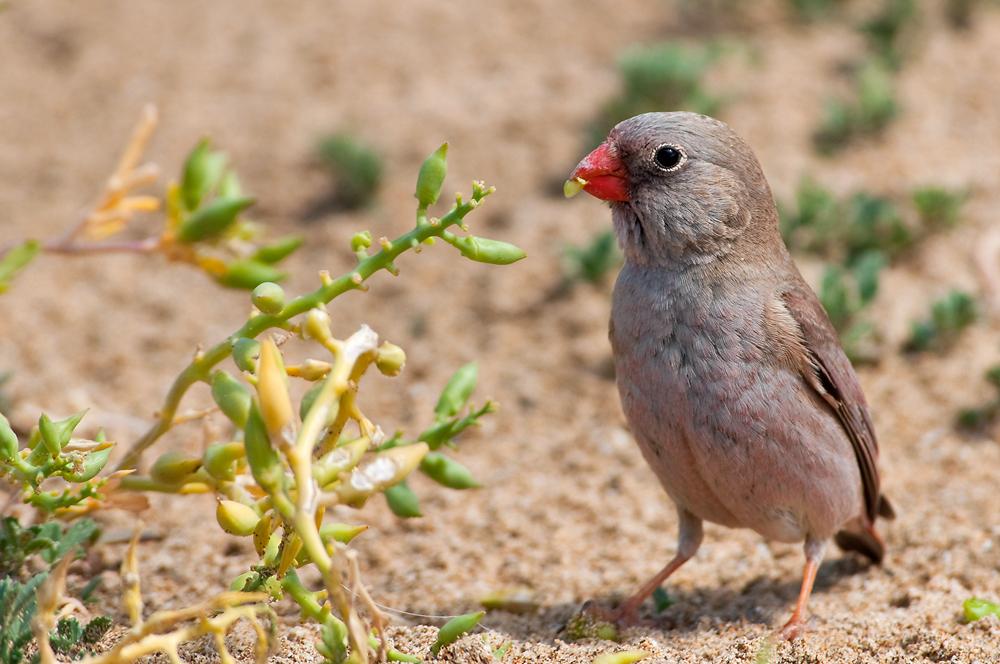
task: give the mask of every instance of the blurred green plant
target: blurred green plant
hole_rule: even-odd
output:
[[[897,69],[902,61],[902,56],[900,42],[905,30],[917,17],[917,8],[915,0],[883,0],[882,4],[878,11],[860,26],[860,30],[867,40],[870,52],[890,68]]]
[[[978,314],[975,300],[972,295],[961,291],[954,290],[932,304],[929,318],[912,323],[910,335],[904,346],[904,350],[911,352],[921,352],[934,349],[940,353],[952,346],[963,331],[977,319]]]
[[[885,265],[885,258],[881,252],[871,250],[861,255],[846,267],[838,265],[828,265],[823,275],[819,291],[819,298],[838,334],[847,356],[854,362],[870,362],[878,358],[875,343],[876,328],[864,315],[878,292],[880,272]]]
[[[383,179],[383,169],[382,160],[378,153],[350,133],[335,133],[320,140],[316,147],[317,158],[333,179],[333,203],[340,207],[351,210],[365,207],[373,202]]]
[[[59,238],[43,241],[29,240],[0,249],[0,294],[6,289],[11,278],[39,252],[66,255],[89,255],[111,253],[158,254],[169,260],[193,264],[221,284],[232,288],[251,289],[265,281],[281,281],[286,275],[276,266],[300,246],[302,240],[295,235],[267,241],[263,226],[247,219],[245,212],[255,200],[245,195],[234,171],[228,167],[226,154],[213,149],[208,139],[200,141],[186,159],[179,182],[169,184],[164,198],[137,192],[154,184],[160,171],[153,163],[139,164],[158,121],[155,107],[147,106],[94,208]],[[162,231],[137,240],[118,240],[138,214],[156,212],[166,209]]]
[[[852,75],[852,92],[850,98],[831,98],[826,101],[820,125],[813,135],[814,146],[821,154],[832,155],[860,138],[874,136],[883,131],[898,113],[891,70],[878,59],[869,58],[856,68]]]
[[[653,111],[684,110],[711,115],[718,112],[723,102],[721,98],[712,94],[703,86],[702,77],[719,56],[721,50],[715,46],[697,48],[668,43],[635,47],[625,51],[618,63],[621,85],[620,93],[605,104],[587,130],[589,145],[595,145],[603,141],[612,127],[620,121],[641,113]]]
[[[649,657],[650,653],[646,651],[635,649],[603,654],[596,657],[592,660],[592,664],[634,664]]]
[[[829,18],[835,14],[844,5],[844,0],[787,0],[787,4],[797,19],[804,22],[811,22]]]
[[[601,283],[609,273],[621,264],[622,259],[614,233],[610,230],[596,233],[585,246],[566,246],[564,253],[565,262],[564,271],[564,277],[571,282],[584,281],[593,284]]]
[[[970,432],[980,431],[995,422],[1000,414],[1000,364],[987,370],[985,374],[985,379],[995,393],[993,397],[980,406],[963,409],[959,412],[956,418],[957,428]]]
[[[961,209],[968,197],[967,193],[948,189],[937,185],[929,185],[914,190],[912,194],[912,200],[917,212],[921,225],[931,230],[942,230],[955,226],[959,220]]]
[[[52,521],[25,527],[15,517],[6,517],[0,521],[0,577],[23,578],[26,561],[32,556],[37,555],[50,567],[64,556],[78,550],[82,550],[94,542],[99,534],[96,523],[88,519],[81,519],[68,526]]]

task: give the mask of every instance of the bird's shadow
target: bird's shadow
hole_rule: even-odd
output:
[[[713,587],[708,585],[687,591],[665,585],[671,604],[658,613],[650,600],[640,609],[639,624],[619,631],[626,639],[630,633],[667,632],[693,632],[705,629],[706,625],[745,623],[778,626],[790,615],[800,589],[800,580],[781,580],[767,576],[757,576],[739,589]],[[484,625],[495,621],[496,628],[517,640],[530,641],[555,646],[557,641],[572,640],[573,636],[567,626],[582,612],[583,602],[567,602],[541,606],[537,611],[526,614],[505,613],[501,610],[492,610]],[[814,587],[814,594],[822,594],[836,585],[839,580],[868,570],[871,566],[853,555],[824,563],[819,570]],[[622,598],[617,593],[591,599],[599,607],[612,608]],[[453,613],[452,607],[440,607],[443,614]]]

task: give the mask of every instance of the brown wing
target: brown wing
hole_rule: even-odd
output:
[[[807,381],[829,405],[838,418],[850,440],[859,466],[863,487],[866,514],[869,523],[873,523],[880,510],[886,517],[891,509],[886,502],[880,509],[880,482],[877,466],[878,450],[876,437],[864,396],[852,366],[845,354],[826,313],[815,296],[802,282],[782,292],[780,296],[787,310],[797,323],[812,371],[804,366]]]

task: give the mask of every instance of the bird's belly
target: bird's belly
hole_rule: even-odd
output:
[[[769,538],[784,541],[799,541],[808,534],[826,538],[861,511],[861,480],[850,442],[834,417],[796,374],[751,360],[711,357],[711,352],[700,358],[680,357],[680,351],[664,343],[656,355],[623,353],[617,357],[619,385],[623,408],[644,456],[673,500],[701,519],[732,527],[748,527]]]

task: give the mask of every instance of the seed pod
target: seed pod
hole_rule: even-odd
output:
[[[304,243],[304,238],[299,235],[291,235],[280,238],[271,244],[260,247],[251,257],[252,259],[263,263],[272,264],[278,263],[298,249]]]
[[[238,427],[242,428],[246,425],[247,414],[250,408],[251,396],[250,392],[244,384],[226,372],[218,369],[212,374],[211,389],[212,398],[226,416]]]
[[[264,282],[280,282],[288,275],[267,263],[252,259],[235,260],[228,264],[225,271],[216,277],[217,282],[228,287],[249,290]]]
[[[285,435],[292,422],[294,414],[288,391],[287,380],[280,351],[271,339],[262,342],[257,374],[258,381],[256,387],[262,416],[267,428],[268,433],[273,441]]]
[[[443,390],[435,407],[435,414],[440,418],[448,418],[457,414],[465,405],[475,388],[478,374],[478,368],[476,363],[472,362],[465,365],[456,371],[451,377]]]
[[[306,338],[310,338],[322,343],[332,337],[329,314],[322,308],[312,308],[306,315],[305,320],[302,325],[302,329]]]
[[[225,157],[223,153],[211,150],[209,139],[203,139],[189,154],[185,162],[180,187],[181,197],[186,210],[195,210],[200,204],[204,197],[218,181],[225,164]]]
[[[339,446],[314,461],[312,465],[313,476],[321,488],[338,479],[339,475],[354,468],[359,462],[368,448],[370,442],[367,438],[362,437]]]
[[[74,415],[59,421],[53,421],[45,413],[39,417],[38,428],[44,446],[53,457],[58,456],[69,441],[76,427],[87,411],[82,411]]]
[[[239,536],[248,536],[252,534],[260,521],[260,517],[254,509],[237,501],[229,500],[220,500],[217,505],[216,516],[218,523],[227,533]]]
[[[189,457],[178,451],[167,451],[155,460],[150,470],[150,475],[154,480],[167,484],[178,484],[188,476],[198,470],[201,465],[201,459]]]
[[[283,289],[277,284],[272,282],[264,282],[254,288],[251,299],[254,306],[264,314],[276,314],[280,312],[284,306],[285,296]]]
[[[333,488],[342,503],[359,507],[370,496],[402,481],[419,465],[421,460],[428,452],[429,448],[423,442],[396,447],[376,454],[367,462],[355,468],[348,477],[337,483]]]
[[[481,486],[474,478],[469,470],[458,462],[438,452],[430,452],[422,460],[420,466],[421,471],[444,486],[455,489],[465,489],[476,488]]]
[[[632,664],[650,656],[650,653],[640,650],[627,650],[614,653],[606,653],[599,656],[593,660],[593,664]]]
[[[255,372],[257,363],[260,352],[260,343],[254,339],[241,337],[236,339],[232,343],[232,355],[234,362],[240,370],[250,372]]]
[[[447,164],[446,157],[449,143],[445,142],[435,151],[425,159],[419,171],[415,194],[419,207],[424,210],[435,203],[438,199],[447,173]]]
[[[244,445],[239,442],[230,442],[228,443],[216,443],[208,446],[203,456],[202,463],[206,471],[215,479],[232,482],[235,478],[235,463],[244,456]],[[244,416],[244,427],[246,418],[249,411],[249,393],[248,395],[247,410]]]
[[[231,198],[221,197],[198,209],[182,222],[177,232],[177,239],[181,242],[189,244],[213,238],[219,235],[235,222],[239,214],[255,202],[253,198],[243,197]]]
[[[19,442],[17,437],[5,416],[0,412],[0,459],[11,462],[19,452]]]
[[[331,540],[346,544],[351,541],[362,532],[363,532],[369,527],[366,525],[354,525],[339,523],[329,523],[323,525],[320,529],[320,534],[323,540],[327,542]]]
[[[381,344],[377,350],[376,365],[380,372],[387,376],[398,376],[405,364],[406,356],[402,348],[396,345],[386,341]]]
[[[271,512],[265,512],[254,531],[253,538],[253,542],[255,550],[259,556],[263,556],[272,536],[272,528],[271,530],[272,519]],[[276,530],[273,534],[277,534]]]
[[[244,432],[244,441],[246,457],[252,473],[258,485],[269,494],[276,493],[282,489],[284,478],[284,470],[279,456],[272,446],[258,404],[253,400]]]
[[[515,245],[497,240],[473,236],[466,236],[456,239],[453,243],[464,257],[479,262],[498,265],[505,265],[513,263],[526,257],[525,252]]]
[[[463,615],[451,619],[440,628],[437,638],[430,650],[433,655],[437,656],[442,647],[452,644],[462,636],[476,627],[485,614],[485,610]]]
[[[291,377],[297,377],[309,381],[317,381],[327,376],[332,367],[330,363],[312,359],[308,359],[299,365],[290,365],[286,366],[286,374]]]
[[[414,518],[422,516],[418,498],[405,480],[387,489],[384,492],[387,503],[390,508],[395,515],[401,518]]]

